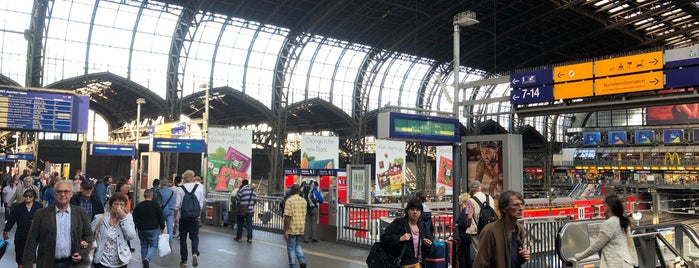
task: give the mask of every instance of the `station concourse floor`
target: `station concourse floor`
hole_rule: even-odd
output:
[[[205,268],[214,267],[225,267],[280,268],[289,267],[285,241],[282,234],[255,230],[252,243],[246,243],[244,229],[242,242],[234,242],[235,229],[230,227],[218,227],[203,225],[200,230],[199,235],[200,239],[199,250],[201,254],[199,258],[199,267]],[[307,266],[311,268],[318,267],[349,268],[366,267],[365,260],[370,249],[349,246],[331,242],[321,241],[317,243],[302,244]],[[161,258],[156,254],[149,267],[185,267],[179,265],[179,240],[174,238],[171,246],[172,253]],[[0,260],[0,267],[17,267],[15,262],[14,239],[13,241],[15,226],[10,234],[9,245],[7,252]],[[142,267],[140,252],[140,243],[137,238],[130,242],[135,249],[128,267]],[[187,240],[189,253],[187,267],[193,267],[191,263],[191,241]]]

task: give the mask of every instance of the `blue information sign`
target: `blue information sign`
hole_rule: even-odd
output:
[[[514,89],[515,88],[519,88],[530,87],[547,84],[553,84],[553,69],[545,69],[541,70],[512,74],[510,76],[510,87]]]
[[[151,151],[168,152],[191,153],[204,153],[206,148],[204,140],[194,139],[187,139],[165,138],[153,138],[152,147]]]
[[[511,103],[516,105],[534,103],[554,101],[553,86],[549,85],[550,86],[542,86],[529,88],[519,89],[514,89],[510,91],[510,99]]]
[[[673,88],[694,86],[699,85],[699,65],[694,67],[686,67],[682,69],[674,69],[665,71],[666,78],[665,82],[666,88]]]
[[[6,157],[6,159],[11,160],[30,160],[30,161],[34,159],[34,155],[32,154],[7,154]]]
[[[102,144],[92,144],[90,149],[91,155],[119,156],[126,156],[133,157],[135,154],[135,145],[124,145]]]

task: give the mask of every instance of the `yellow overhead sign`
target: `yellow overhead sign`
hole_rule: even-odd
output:
[[[653,72],[630,75],[599,79],[596,79],[594,85],[594,92],[596,96],[605,95],[617,94],[650,90],[664,89],[663,72],[658,70],[657,72]]]
[[[554,93],[554,100],[567,99],[571,99],[589,97],[593,96],[593,80],[587,80],[585,81],[571,82],[559,84],[554,84],[553,95]]]
[[[562,66],[554,68],[554,82],[561,82],[577,80],[588,79],[592,78],[593,74],[593,66],[592,62],[586,62],[582,63]]]
[[[601,77],[617,75],[629,73],[640,72],[661,69],[663,68],[663,55],[662,51],[653,52],[628,56],[596,61],[594,63],[594,75],[597,77]]]

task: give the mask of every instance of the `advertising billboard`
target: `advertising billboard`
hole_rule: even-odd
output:
[[[654,131],[652,130],[636,130],[635,133],[634,143],[637,144],[651,144],[655,141],[654,135]]]
[[[695,103],[691,104],[686,104],[646,107],[646,125],[657,125],[680,124],[695,124],[699,123],[699,103]]]
[[[680,143],[682,142],[683,130],[679,129],[666,129],[668,130],[663,130],[663,142],[671,144],[676,143]]]
[[[627,135],[625,131],[611,131],[609,132],[608,133],[608,144],[611,145],[618,145],[625,144],[627,140]]]
[[[601,144],[601,136],[600,132],[584,132],[583,135],[583,144],[586,145],[597,145]]]

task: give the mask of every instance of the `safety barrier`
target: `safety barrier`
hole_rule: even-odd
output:
[[[530,261],[525,264],[524,267],[564,267],[564,265],[559,259],[557,254],[555,241],[557,232],[564,224],[570,220],[570,217],[564,216],[553,216],[551,217],[525,218],[519,221],[524,227],[525,231],[525,240],[523,243],[530,253]]]
[[[257,202],[254,209],[253,224],[253,228],[277,233],[283,233],[284,224],[283,215],[281,209],[281,202],[283,201],[283,197],[273,196],[261,196],[257,195]]]

